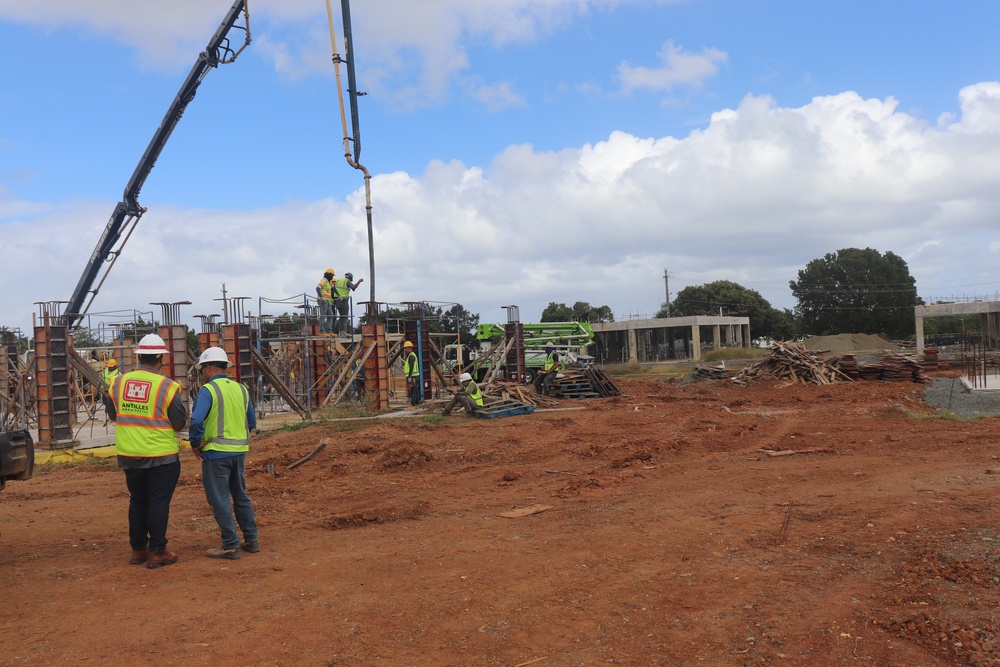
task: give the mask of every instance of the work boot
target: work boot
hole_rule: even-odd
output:
[[[173,564],[178,561],[178,557],[176,553],[167,551],[162,552],[150,552],[148,555],[147,568],[154,569]]]
[[[221,559],[238,560],[241,556],[239,547],[228,549],[219,547],[208,549],[205,554],[207,557],[215,559]]]
[[[250,541],[244,541],[241,545],[241,549],[246,551],[249,553],[259,553],[261,549],[259,542],[260,541],[254,540]]]
[[[147,549],[138,550],[132,549],[131,551],[130,564],[140,564],[144,563],[148,560],[149,554]]]

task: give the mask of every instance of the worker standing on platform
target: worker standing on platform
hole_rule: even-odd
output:
[[[180,475],[179,442],[174,433],[183,429],[187,420],[180,384],[160,374],[164,354],[169,354],[162,338],[154,334],[143,336],[135,350],[139,368],[114,379],[108,394],[113,406],[108,415],[116,421],[115,442],[118,466],[123,469],[130,496],[128,517],[132,564],[145,563],[150,570],[178,562],[178,554],[167,551],[167,531],[170,503]]]
[[[444,409],[442,414],[449,415],[456,405],[460,403],[468,416],[472,416],[476,409],[483,407],[484,401],[482,393],[478,385],[473,379],[471,374],[466,372],[460,376],[461,390],[455,393]]]
[[[333,312],[333,293],[335,272],[333,268],[329,268],[324,272],[323,277],[316,287],[317,301],[319,308],[319,317],[320,333],[332,333],[334,317]]]
[[[256,428],[255,412],[246,386],[227,377],[226,369],[232,365],[225,351],[218,347],[209,347],[201,354],[197,366],[202,384],[194,404],[189,432],[192,451],[202,462],[202,481],[206,496],[221,532],[222,546],[206,550],[206,556],[210,558],[235,560],[241,558],[241,547],[249,553],[259,553],[258,532],[253,505],[246,491],[245,478],[245,460],[249,447],[249,433]],[[237,522],[245,540],[241,543],[236,532]]]
[[[345,272],[344,277],[335,282],[334,287],[334,299],[339,318],[333,329],[334,333],[348,333],[348,321],[350,293],[355,290],[364,280],[361,277],[357,282],[353,282],[353,274],[349,272]]]
[[[405,357],[404,370],[409,401],[411,406],[416,406],[420,403],[422,392],[422,384],[417,354],[413,349],[413,343],[410,341],[405,341],[404,346],[404,353]]]

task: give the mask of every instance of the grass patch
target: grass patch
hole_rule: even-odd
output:
[[[974,421],[987,418],[989,415],[978,414],[970,416],[963,416],[950,411],[942,411],[938,413],[924,412],[908,412],[907,417],[914,420],[940,420],[956,422],[963,422]]]
[[[704,357],[704,362],[712,362],[734,360],[746,360],[759,359],[767,356],[769,350],[761,348],[728,347],[708,352]]]

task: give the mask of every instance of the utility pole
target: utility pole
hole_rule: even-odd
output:
[[[670,311],[669,282],[669,274],[667,269],[665,267],[664,272],[665,290],[666,296],[665,309],[667,318],[671,317]]]

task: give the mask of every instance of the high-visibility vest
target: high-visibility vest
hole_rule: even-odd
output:
[[[115,446],[117,455],[148,458],[168,456],[179,452],[179,444],[167,413],[168,407],[181,388],[177,382],[156,373],[140,369],[116,377],[109,392],[114,403],[116,412]]]
[[[205,430],[203,441],[203,450],[226,452],[245,452],[249,450],[249,430],[247,421],[249,401],[249,392],[245,386],[228,378],[215,378],[203,386],[212,394],[213,402],[204,424]]]
[[[320,291],[320,298],[330,300],[332,292],[333,286],[331,282],[324,277],[320,281],[317,286]]]
[[[404,366],[404,374],[406,378],[415,378],[419,376],[418,362],[416,353],[411,351],[406,359]]]
[[[469,397],[475,402],[477,406],[481,407],[484,405],[482,392],[475,381],[470,381],[466,389]]]
[[[337,280],[335,283],[335,298],[345,298],[349,297],[350,291],[349,280],[345,277]]]
[[[555,352],[547,354],[544,361],[544,371],[549,372],[557,363],[555,360]]]
[[[110,387],[115,378],[119,376],[119,372],[117,368],[106,368],[102,371],[101,376],[102,380],[106,386]]]

